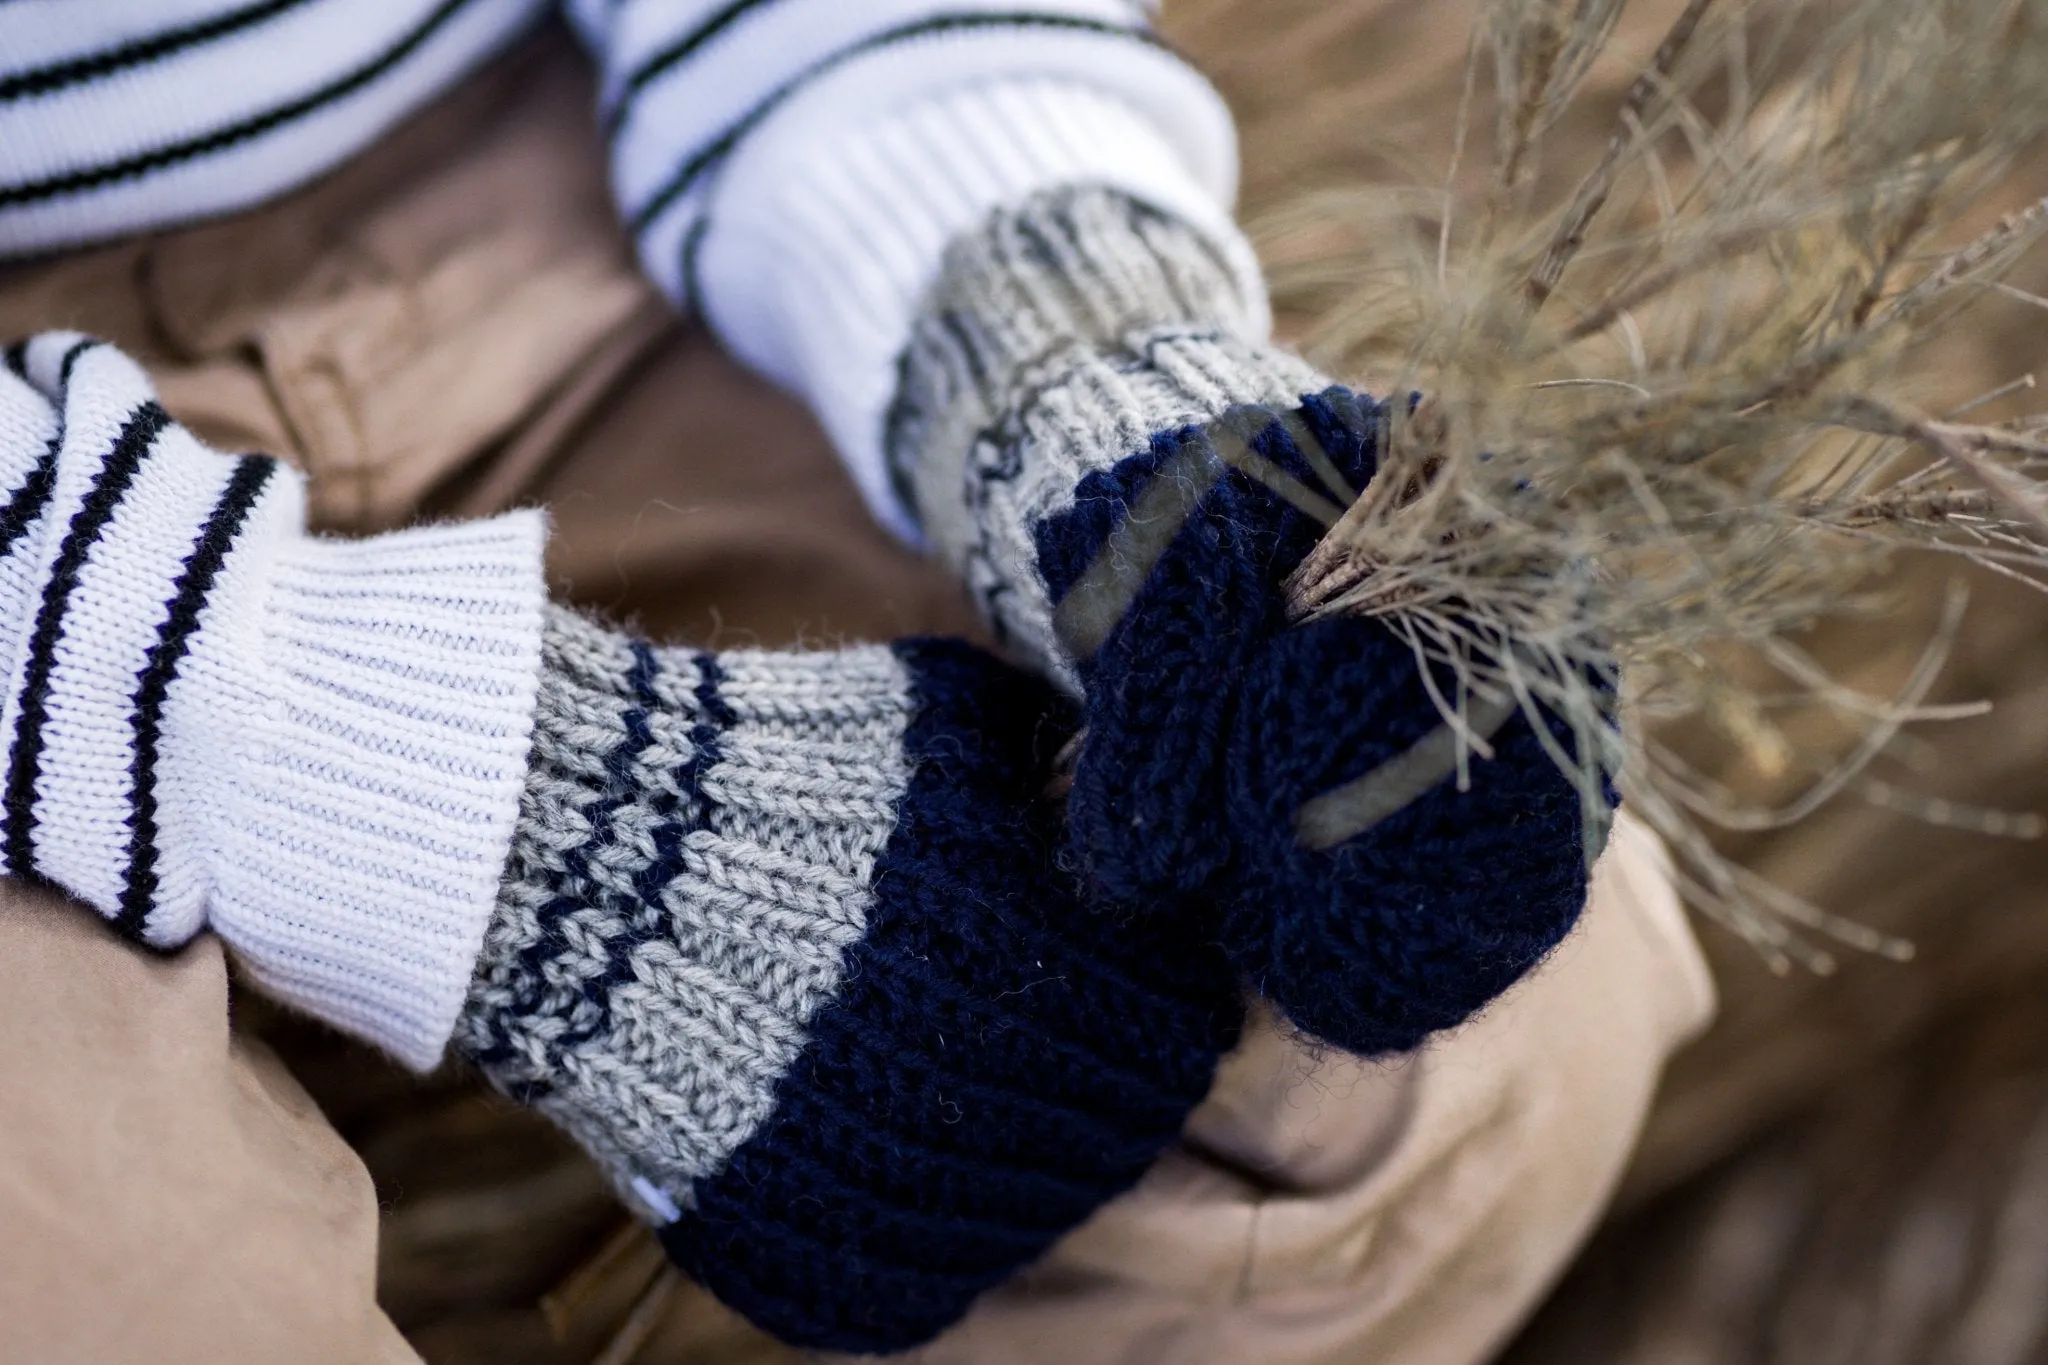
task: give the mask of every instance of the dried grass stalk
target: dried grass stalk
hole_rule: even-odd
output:
[[[1797,648],[1797,634],[1825,618],[1876,610],[1871,579],[1896,554],[1932,551],[2048,586],[2048,434],[2039,423],[1975,424],[1916,409],[1917,356],[1987,294],[2048,224],[2048,202],[1975,230],[1969,220],[2012,161],[2048,131],[2048,7],[2029,0],[1689,0],[1613,111],[1613,132],[1599,161],[1564,177],[1545,163],[1546,135],[1567,117],[1583,117],[1589,71],[1615,61],[1620,0],[1491,0],[1473,39],[1458,153],[1444,183],[1306,194],[1265,224],[1281,303],[1308,300],[1310,354],[1378,392],[1428,394],[1391,436],[1380,476],[1362,497],[1307,489],[1344,507],[1292,585],[1301,616],[1357,611],[1385,620],[1439,679],[1446,719],[1503,699],[1565,717],[1577,743],[1553,748],[1584,794],[1592,848],[1604,839],[1606,780],[1668,839],[1695,902],[1760,947],[1775,966],[1831,964],[1817,937],[1902,956],[1906,949],[1768,886],[1715,853],[1707,828],[1774,828],[1845,792],[2002,835],[2038,834],[2038,820],[1915,802],[1870,771],[1908,723],[1976,712],[1923,704],[1961,617],[1956,600],[1900,695],[1876,699],[1835,684]],[[1650,736],[1680,716],[1702,721],[1765,775],[1805,775],[1793,798],[1761,806],[1707,780]],[[1791,714],[1827,714],[1851,738],[1819,748]]]

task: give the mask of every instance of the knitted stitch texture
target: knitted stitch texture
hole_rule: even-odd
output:
[[[72,334],[48,334],[6,349],[0,380],[0,639],[6,756],[0,871],[56,883],[101,911],[120,931],[160,950],[179,946],[208,926],[217,930],[269,992],[424,1069],[437,1062],[459,1011],[511,838],[528,746],[540,643],[542,522],[530,514],[340,544],[305,535],[301,476],[268,457],[217,455],[171,421],[138,368],[115,349]]]
[[[1487,1004],[1565,936],[1583,905],[1586,881],[1581,800],[1521,713],[1499,716],[1492,761],[1473,760],[1470,790],[1459,790],[1443,724],[1408,648],[1376,622],[1341,619],[1289,628],[1282,584],[1315,542],[1318,526],[1236,466],[1268,461],[1307,482],[1321,465],[1358,490],[1372,478],[1386,422],[1379,404],[1328,383],[1286,352],[1244,338],[1249,310],[1225,261],[1202,234],[1113,190],[1078,188],[1041,196],[956,245],[906,356],[889,446],[902,484],[935,544],[959,566],[997,629],[1083,697],[1086,729],[1069,802],[1069,848],[1093,896],[1214,924],[1239,970],[1298,1027],[1355,1052],[1404,1052]],[[1321,839],[1301,822],[1336,792],[1367,815]]]
[[[1205,79],[1151,32],[1149,4],[1130,0],[566,0],[560,5],[602,71],[601,112],[617,205],[649,278],[677,305],[700,311],[735,355],[808,401],[884,525],[915,534],[887,488],[880,442],[897,356],[949,242],[997,207],[1065,183],[1109,184],[1210,228],[1236,250],[1248,287],[1257,289],[1256,263],[1227,218],[1238,169],[1230,112]],[[558,8],[540,0],[91,0],[71,5],[0,3],[0,257],[34,254],[248,207],[328,170]]]
[[[1105,917],[1084,909],[1056,864],[1058,810],[1044,799],[1049,755],[1073,729],[1072,710],[1043,684],[958,643],[925,641],[816,654],[659,650],[558,611],[549,620],[534,757],[513,856],[457,1041],[499,1085],[557,1119],[598,1158],[626,1198],[656,1222],[671,1256],[737,1311],[795,1345],[850,1351],[899,1350],[927,1339],[1143,1172],[1203,1096],[1242,1016],[1233,970],[1207,939],[1165,919]]]

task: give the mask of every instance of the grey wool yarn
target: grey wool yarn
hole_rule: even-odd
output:
[[[1071,509],[1083,479],[1145,449],[1155,434],[1210,423],[1241,404],[1291,405],[1328,382],[1303,361],[1264,342],[1264,300],[1250,298],[1225,252],[1189,223],[1104,186],[1074,186],[1042,193],[954,242],[906,350],[886,442],[893,480],[935,549],[966,581],[985,617],[1004,640],[1072,687],[1071,654],[1055,637],[1053,607],[1034,538],[1039,526]]]
[[[864,1353],[923,1342],[1139,1177],[1180,1130],[1242,1022],[1239,983],[1213,942],[1166,921],[1138,924],[1089,912],[1058,858],[1059,807],[1045,796],[1051,756],[1073,728],[1074,708],[1047,683],[961,641],[925,639],[815,653],[706,652],[656,648],[562,610],[548,612],[533,755],[513,851],[455,1042],[505,1092],[552,1118],[588,1150],[678,1263],[730,1307],[792,1344]]]
[[[819,653],[707,652],[653,648],[558,607],[548,617],[534,750],[514,847],[457,1041],[501,1087],[553,1118],[599,1159],[625,1199],[659,1218],[748,1138],[773,1106],[773,1087],[803,1046],[805,1023],[837,986],[845,949],[862,937],[874,858],[887,840],[908,774],[901,747],[911,696],[901,663],[882,646]]]

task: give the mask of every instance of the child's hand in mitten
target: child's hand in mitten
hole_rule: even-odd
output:
[[[1268,462],[1308,487],[1369,483],[1386,426],[1380,405],[1327,382],[1286,352],[1251,339],[1261,328],[1225,261],[1192,229],[1107,190],[1048,194],[956,245],[906,361],[891,450],[928,533],[957,560],[997,626],[1083,694],[1086,733],[1075,764],[1069,823],[1074,860],[1092,894],[1177,915],[1190,902],[1207,907],[1240,970],[1299,1027],[1358,1052],[1402,1051],[1483,1006],[1558,942],[1578,916],[1587,884],[1580,798],[1522,715],[1507,716],[1460,791],[1443,722],[1408,648],[1380,624],[1358,619],[1289,626],[1283,586],[1322,528],[1246,472]]]
[[[1045,794],[1049,756],[1072,731],[1072,711],[1043,683],[960,643],[928,641],[815,653],[657,651],[562,611],[551,616],[534,760],[512,864],[457,1043],[505,1090],[559,1121],[593,1153],[679,1261],[730,1306],[795,1345],[862,1352],[901,1349],[930,1337],[1143,1173],[1201,1099],[1243,1016],[1235,972],[1212,942],[1165,917],[1111,917],[1083,907],[1058,865],[1059,812]]]
[[[341,544],[304,534],[302,477],[268,456],[221,456],[170,419],[137,366],[114,348],[71,334],[47,334],[7,349],[0,370],[0,722],[5,757],[0,806],[0,870],[59,884],[139,941],[166,950],[213,926],[270,991],[421,1066],[433,1064],[452,1025],[496,890],[526,762],[540,637],[542,523],[532,514]]]
[[[755,1323],[799,1345],[869,1352],[917,1345],[1140,1176],[1202,1098],[1243,1017],[1235,971],[1213,942],[1166,918],[1094,914],[1057,863],[1061,829],[1044,759],[1073,732],[1073,711],[1043,683],[961,644],[926,642],[808,654],[658,650],[543,604],[535,517],[332,543],[302,533],[300,477],[267,458],[218,456],[168,419],[133,363],[107,346],[50,335],[9,352],[0,379],[0,643],[8,666],[5,871],[57,881],[142,941],[166,949],[214,927],[273,993],[424,1068],[453,1041],[509,1093],[549,1114],[588,1148],[680,1261]]]

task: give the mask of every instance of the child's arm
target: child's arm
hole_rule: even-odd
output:
[[[1204,80],[1150,36],[1141,6],[1122,0],[1056,0],[1029,14],[974,3],[945,11],[913,0],[787,0],[771,5],[629,1],[575,7],[605,63],[618,192],[649,272],[676,298],[699,308],[737,354],[810,401],[881,520],[922,539],[955,566],[1005,642],[1086,702],[1071,808],[1072,857],[1094,894],[1150,914],[1218,914],[1239,967],[1300,1026],[1358,1052],[1403,1051],[1489,1002],[1562,938],[1584,904],[1589,810],[1547,752],[1573,740],[1510,711],[1474,710],[1466,763],[1408,646],[1370,621],[1290,626],[1283,584],[1320,529],[1253,477],[1267,460],[1322,496],[1329,515],[1373,474],[1386,414],[1270,343],[1266,295],[1251,248],[1228,216],[1236,159],[1228,115]]]
[[[1581,794],[1545,749],[1574,739],[1553,720],[1547,737],[1517,708],[1470,705],[1466,719],[1481,741],[1463,773],[1437,698],[1458,696],[1446,673],[1426,687],[1409,644],[1369,618],[1293,621],[1285,585],[1326,525],[1258,477],[1267,468],[1336,505],[1373,481],[1391,419],[1384,405],[1336,385],[1261,337],[1228,259],[1194,226],[1113,189],[1080,186],[1035,196],[956,243],[920,313],[887,443],[900,485],[941,554],[956,565],[1004,639],[1082,695],[1085,727],[1068,808],[1072,861],[1097,897],[1136,908],[1201,904],[1219,917],[1224,943],[1249,980],[1299,1028],[1362,1055],[1406,1051],[1482,1008],[1565,937],[1585,902],[1588,865]]]
[[[1072,709],[1043,683],[963,645],[929,641],[810,654],[661,651],[542,604],[539,519],[523,516],[340,543],[304,535],[298,474],[266,458],[219,456],[167,419],[139,370],[112,348],[58,334],[6,351],[0,387],[0,643],[6,648],[4,870],[57,882],[144,943],[168,949],[215,928],[270,992],[423,1068],[453,1041],[510,1094],[552,1116],[588,1148],[682,1264],[759,1325],[804,1346],[881,1351],[922,1341],[1141,1175],[1203,1096],[1243,1017],[1239,982],[1209,931],[1171,918],[1097,915],[1061,871],[1046,757],[1072,732]]]
[[[615,195],[649,276],[677,303],[700,312],[734,354],[809,402],[881,521],[909,537],[918,532],[887,477],[882,434],[919,303],[937,279],[948,244],[1041,191],[1082,184],[1114,187],[1198,225],[1230,262],[1247,305],[1263,328],[1264,291],[1253,255],[1227,216],[1237,177],[1235,133],[1227,109],[1205,79],[1153,35],[1145,0],[795,0],[569,0],[568,11],[603,67],[602,118],[610,137]]]
[[[500,877],[526,769],[544,604],[541,517],[530,513],[346,544],[305,535],[303,477],[268,456],[226,457],[206,448],[167,416],[142,372],[115,348],[72,334],[48,334],[6,349],[0,376],[0,625],[1,869],[63,885],[139,942],[167,950],[216,927],[270,991],[421,1068],[434,1065],[451,1030]]]

